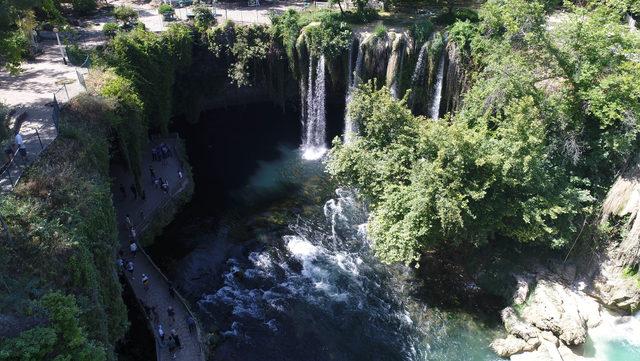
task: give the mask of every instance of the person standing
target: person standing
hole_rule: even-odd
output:
[[[142,274],[142,281],[143,287],[145,290],[146,292],[149,288],[149,278],[146,274]]]
[[[171,332],[171,336],[173,340],[175,343],[176,347],[182,349],[180,339],[176,330],[174,329],[172,329]]]
[[[155,171],[153,167],[150,165],[149,164],[149,169],[152,179],[155,179],[156,177]]]
[[[130,251],[133,258],[135,258],[137,253],[138,248],[136,242],[132,241],[130,243]]]
[[[129,261],[127,264],[127,270],[130,274],[132,279],[136,279],[133,276],[134,269],[134,265],[133,261]]]
[[[175,311],[172,306],[168,306],[167,310],[167,314],[170,320],[172,325],[175,321]]]
[[[187,316],[189,317],[186,319],[187,326],[188,324],[189,333],[191,334],[196,331],[196,324],[194,319],[191,316]]]
[[[137,199],[137,190],[134,184],[133,183],[130,187],[131,193],[133,194],[134,200]]]
[[[16,132],[15,139],[15,143],[19,150],[20,155],[24,159],[22,160],[27,159],[27,155],[26,146],[23,140],[23,139],[22,135],[18,132]]]
[[[163,342],[164,344],[164,340],[165,334],[163,328],[161,324],[159,324],[158,327],[158,336],[162,344]]]
[[[129,230],[130,229],[134,226],[133,225],[129,214],[126,214],[125,219],[125,221]]]

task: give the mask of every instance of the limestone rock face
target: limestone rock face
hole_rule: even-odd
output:
[[[627,312],[632,312],[640,308],[640,287],[636,278],[624,276],[624,267],[612,261],[605,261],[600,267],[592,282],[592,286],[587,292],[607,306],[607,307]]]
[[[505,338],[495,340],[491,343],[491,347],[500,357],[509,357],[515,354],[528,351],[532,351],[536,349],[539,345],[539,341],[535,342],[527,342],[522,339],[512,335],[510,335]]]
[[[537,285],[531,296],[529,304],[523,309],[522,313],[524,320],[541,330],[551,331],[555,335],[559,337],[561,341],[568,345],[577,345],[585,342],[587,334],[587,323],[578,310],[579,305],[574,296],[573,292],[558,283],[547,280],[540,280]]]

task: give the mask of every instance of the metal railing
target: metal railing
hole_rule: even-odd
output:
[[[178,196],[186,189],[189,184],[189,180],[185,177],[183,178],[175,189],[155,207],[152,213],[144,217],[144,222],[137,224],[136,226],[139,230],[141,235],[148,227],[152,225],[154,217],[157,214],[172,202],[176,201]],[[177,289],[173,288],[173,292],[177,297],[186,310],[189,316],[195,321],[196,329],[196,335],[201,354],[203,361],[206,354],[203,348],[204,342],[200,322],[191,309],[188,302],[180,293]],[[156,270],[168,285],[172,285],[172,283],[169,279],[153,260],[151,256],[147,252],[142,245],[138,244],[138,248],[145,256],[154,269]],[[125,278],[130,282],[130,281],[126,276]]]
[[[9,159],[3,163],[0,169],[0,183],[2,179],[7,179],[10,185],[9,190],[13,189],[19,180],[23,172],[18,168],[19,166],[16,161],[17,157],[23,158],[23,162],[22,166],[23,168],[33,163],[42,152],[47,148],[50,143],[44,144],[40,135],[40,131],[36,128],[34,134],[26,135],[22,136],[24,143],[30,142],[34,137],[37,139],[40,149],[31,159],[28,153],[24,159],[20,154],[20,148],[18,145],[14,151],[13,148],[10,156],[5,153],[5,156],[9,156]],[[14,169],[17,171],[17,174],[11,174]]]

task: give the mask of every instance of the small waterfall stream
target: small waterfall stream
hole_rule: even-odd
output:
[[[426,41],[422,46],[419,52],[418,57],[414,71],[411,78],[411,89],[416,89],[419,83],[423,79],[425,72],[425,63],[427,59],[427,52],[429,47],[430,41]],[[411,92],[409,104],[413,105],[414,100],[415,96],[415,92]]]
[[[322,54],[316,63],[314,83],[314,63],[313,58],[310,58],[308,76],[305,92],[304,85],[301,88],[301,98],[306,100],[306,106],[301,113],[303,128],[303,139],[302,144],[303,158],[311,160],[318,159],[323,156],[327,149],[325,141],[326,135],[325,85],[325,58]]]
[[[636,19],[629,14],[626,15],[628,25],[631,31],[637,31],[637,24]]]
[[[445,61],[446,50],[443,48],[439,62],[436,81],[434,88],[434,94],[432,98],[430,113],[430,117],[433,119],[438,119],[440,115],[440,108],[442,96],[443,84],[444,73]]]
[[[350,102],[352,97],[353,89],[361,83],[363,60],[363,45],[359,43],[355,66],[355,70],[353,70],[353,65],[351,61],[352,57],[352,46],[349,51],[349,63],[348,86],[345,100],[344,133],[343,141],[346,145],[351,141],[355,132],[357,132],[355,125],[349,115],[347,107]]]

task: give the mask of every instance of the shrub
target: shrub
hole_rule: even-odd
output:
[[[108,38],[114,38],[117,33],[120,27],[117,23],[109,22],[103,25],[102,31],[104,35]]]
[[[310,26],[305,29],[307,40],[307,44],[311,54],[318,56],[322,54],[329,58],[335,58],[351,45],[352,37],[352,33],[351,29],[345,22],[341,21],[334,17],[325,17],[318,26]]]
[[[96,0],[73,0],[72,3],[73,8],[75,12],[81,15],[85,15],[93,12],[96,10],[97,6]]]
[[[416,22],[411,26],[410,31],[412,38],[415,40],[416,44],[422,44],[428,40],[433,31],[433,24],[428,20],[422,20]]]
[[[215,25],[216,21],[213,14],[209,8],[201,5],[198,5],[193,8],[194,18],[194,23],[195,27],[203,31],[214,25]]]
[[[170,4],[164,3],[158,7],[158,13],[165,16],[175,13],[173,8]]]
[[[373,32],[373,36],[376,38],[383,38],[385,37],[387,33],[387,29],[384,25],[380,24],[378,24],[375,28]]]
[[[126,6],[122,6],[115,8],[113,13],[115,18],[123,23],[124,26],[130,26],[138,17],[137,13],[132,7]]]
[[[70,45],[66,46],[66,52],[69,60],[72,65],[79,66],[83,64],[89,55],[89,51],[81,48],[75,44]]]

